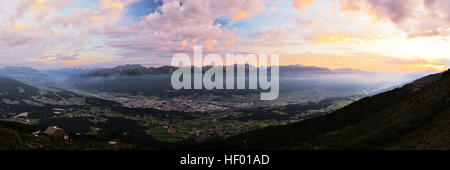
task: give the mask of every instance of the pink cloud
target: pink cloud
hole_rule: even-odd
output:
[[[68,27],[80,29],[85,29],[92,32],[96,33],[107,32],[110,34],[114,32],[128,32],[121,28],[114,28],[115,31],[111,31],[111,27],[119,22],[124,20],[125,6],[129,5],[137,0],[100,0],[98,6],[99,4],[99,9],[94,11],[90,9],[86,8],[77,8],[72,10],[69,14],[62,16],[55,17],[50,21],[52,25],[59,25],[64,27]]]
[[[114,40],[108,41],[107,44],[116,47],[127,48],[150,51],[179,51],[185,49],[185,45],[179,42],[186,40],[192,42],[192,44],[208,46],[205,50],[217,49],[214,47],[219,47],[219,43],[224,44],[234,37],[232,30],[223,29],[220,25],[214,25],[214,21],[219,17],[228,16],[234,19],[250,18],[260,13],[265,10],[265,5],[267,2],[259,0],[236,0],[232,1],[214,0],[199,0],[191,1],[183,0],[179,1],[171,0],[164,0],[162,5],[157,12],[148,15],[141,21],[132,25],[128,31],[133,32],[138,36],[118,41]],[[236,16],[243,12],[246,15]]]
[[[298,11],[302,11],[307,7],[314,4],[315,2],[315,0],[292,0],[293,4],[294,7],[297,8]]]
[[[399,28],[408,33],[410,37],[431,36],[442,35],[446,36],[450,35],[450,1],[446,0],[397,0],[393,1],[391,0],[339,0],[341,5],[341,10],[346,11],[353,10],[360,10],[362,9],[372,15],[374,15],[380,19],[387,19],[393,22]]]
[[[0,32],[0,46],[14,47],[19,46],[34,46],[39,44],[43,38],[36,35],[30,34],[28,34],[22,31],[15,31],[5,30]]]
[[[275,28],[275,27],[265,32],[259,33],[257,33],[254,37],[255,39],[259,39],[260,40],[259,43],[255,44],[257,46],[273,46],[285,44],[284,41],[291,35],[293,35],[288,32],[288,30],[281,28]]]
[[[140,21],[136,23],[126,16],[127,6],[139,0],[100,0],[93,6],[86,7],[68,8],[75,1],[67,0],[47,0],[43,1],[29,0],[21,0],[7,3],[12,8],[7,10],[0,22],[0,48],[8,48],[12,51],[25,47],[40,47],[30,52],[22,54],[23,59],[34,59],[33,62],[53,61],[59,61],[67,55],[74,55],[87,50],[98,50],[92,46],[105,46],[110,49],[121,48],[121,53],[127,53],[128,49],[161,56],[170,56],[174,53],[188,50],[194,45],[206,45],[205,51],[222,49],[226,45],[235,45],[240,38],[233,35],[236,30],[229,30],[213,23],[217,18],[226,16],[236,20],[254,17],[264,11],[268,0],[235,0],[231,1],[215,0],[163,0],[163,5],[154,13],[150,14]],[[23,23],[18,30],[8,29]],[[236,16],[242,12],[246,15]],[[52,56],[52,60],[45,56]],[[69,61],[78,62],[74,59]],[[4,12],[4,8],[0,7]]]

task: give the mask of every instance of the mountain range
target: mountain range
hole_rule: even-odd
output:
[[[141,65],[137,64],[130,64],[126,65],[122,65],[112,68],[106,68],[97,70],[85,75],[86,76],[100,76],[104,77],[109,76],[125,76],[148,75],[153,75],[170,74],[174,72],[177,68],[172,66],[150,67],[145,67]],[[332,70],[327,68],[312,66],[306,66],[298,64],[296,65],[279,66],[280,75],[293,75],[298,74],[296,75],[309,74],[325,74],[346,73],[362,73],[362,71],[354,69],[340,69]],[[205,66],[202,68],[203,72],[209,70],[212,66]],[[248,73],[250,67],[254,67],[249,65],[245,65],[245,72]],[[225,66],[223,71],[226,72]],[[234,66],[236,69],[237,65]]]
[[[24,67],[6,66],[8,67],[0,68],[0,74],[20,81],[26,83],[36,85],[48,85],[53,84],[53,80],[52,80],[45,74],[35,69],[28,67]]]

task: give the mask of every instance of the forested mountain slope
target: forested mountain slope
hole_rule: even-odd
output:
[[[426,81],[419,80],[396,89],[370,97],[365,98],[328,115],[288,125],[269,127],[246,133],[233,137],[224,142],[220,146],[221,148],[236,149],[450,149],[450,71],[445,71],[436,81],[428,81],[429,77],[425,77]]]

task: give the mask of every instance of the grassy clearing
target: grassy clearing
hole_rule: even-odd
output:
[[[17,105],[21,103],[18,101],[7,99],[3,99],[2,102],[6,104],[13,105]]]

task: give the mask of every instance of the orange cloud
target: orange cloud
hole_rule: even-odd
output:
[[[280,62],[281,65],[288,65],[295,64],[312,65],[322,67],[326,67],[332,69],[349,68],[372,71],[439,71],[443,71],[448,69],[448,65],[445,64],[445,60],[439,60],[413,59],[404,59],[378,55],[362,53],[344,54],[318,54],[307,53],[298,55],[290,54],[284,55]]]
[[[234,6],[234,9],[230,9],[233,10],[230,15],[232,16],[231,18],[232,20],[236,20],[248,18],[251,18],[256,15],[260,13],[265,11],[267,1],[259,0],[236,0],[232,1],[224,1],[220,3],[222,3]]]
[[[245,18],[249,18],[248,12],[244,10],[240,10],[242,11],[238,11],[232,18],[232,20],[237,20]]]
[[[76,63],[74,61],[70,60],[65,60],[64,63],[66,63],[68,65],[74,65]]]
[[[229,41],[225,41],[225,45],[227,45],[228,46],[233,44],[234,42],[234,40],[227,40]]]
[[[293,4],[294,7],[297,8],[298,11],[302,11],[303,10],[307,7],[314,4],[315,2],[315,0],[292,0]]]
[[[270,38],[270,34],[268,33],[264,33],[266,34],[262,34],[261,37],[265,39],[266,39]]]
[[[257,34],[260,40],[262,40],[258,43],[253,45],[258,46],[262,46],[269,45],[273,47],[274,46],[280,47],[284,45],[285,40],[287,40],[290,34],[287,29],[282,28],[278,28],[274,27],[266,32],[259,33]]]
[[[107,19],[106,21],[105,16],[93,16],[89,17],[89,20],[93,22],[90,22],[94,24],[93,25],[101,26],[107,22]]]
[[[341,9],[339,9],[343,12],[356,11],[358,11],[362,9],[362,5],[360,1],[356,2],[353,1],[355,0],[340,0],[339,3],[340,1]]]
[[[22,31],[20,30],[25,30],[26,28],[26,26],[24,25],[14,25],[12,28],[12,29]]]
[[[334,43],[343,42],[354,39],[355,39],[359,38],[354,36],[343,34],[326,33],[322,33],[322,34],[317,35],[316,39],[313,41],[316,43]]]
[[[185,46],[189,43],[185,40],[183,40],[181,44],[183,45],[181,46]]]
[[[103,21],[105,17],[103,16],[92,16],[88,18],[91,20],[94,21]]]
[[[103,0],[102,3],[103,7],[108,8],[115,8],[122,9],[124,8],[124,4],[119,0]]]
[[[35,6],[34,4],[33,8],[41,10],[43,10],[47,9],[47,5],[46,7],[45,2],[46,4],[45,0],[36,0],[35,2]]]
[[[214,48],[214,47],[217,43],[217,40],[210,39],[206,39],[204,42],[204,45],[203,45],[206,49],[210,50]]]

